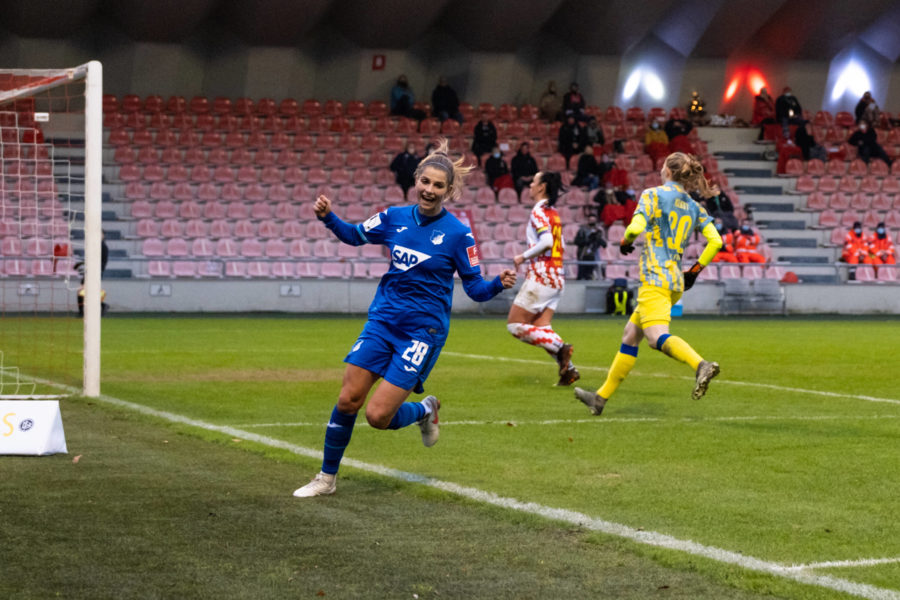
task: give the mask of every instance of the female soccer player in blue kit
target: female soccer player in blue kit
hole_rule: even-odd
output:
[[[331,200],[320,195],[314,205],[315,214],[344,243],[355,245],[369,243],[386,245],[390,250],[391,266],[380,282],[369,310],[367,323],[344,360],[347,364],[340,393],[326,430],[322,470],[308,484],[296,490],[293,496],[310,497],[334,493],[337,473],[344,451],[349,443],[357,414],[378,379],[382,379],[366,405],[365,416],[370,426],[379,429],[398,429],[418,422],[425,447],[435,445],[439,435],[438,419],[439,399],[429,395],[422,402],[406,402],[410,392],[424,393],[423,385],[435,363],[448,334],[454,272],[458,272],[467,294],[476,301],[487,301],[516,282],[515,270],[506,270],[489,282],[482,278],[477,250],[471,230],[444,208],[443,201],[459,198],[469,168],[462,165],[463,159],[454,161],[447,155],[447,143],[444,139],[438,147],[422,160],[414,174],[418,205],[389,208],[374,215],[362,224],[350,226],[331,212]]]
[[[620,245],[621,253],[628,254],[634,250],[633,242],[645,229],[647,233],[640,261],[641,286],[638,292],[638,305],[625,327],[619,352],[615,356],[604,385],[595,392],[576,388],[575,396],[592,410],[593,415],[600,415],[607,401],[627,375],[635,363],[640,342],[646,337],[649,346],[689,365],[695,372],[695,385],[691,396],[697,400],[705,394],[710,381],[719,373],[719,364],[705,360],[682,338],[670,335],[671,307],[694,283],[699,273],[712,259],[722,246],[722,241],[705,209],[692,199],[688,192],[696,191],[706,198],[716,194],[706,181],[702,165],[695,157],[676,151],[666,158],[661,174],[664,184],[644,191]],[[694,231],[701,231],[708,243],[696,263],[687,272],[682,273],[682,258],[685,247]]]

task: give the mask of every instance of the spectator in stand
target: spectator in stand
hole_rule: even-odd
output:
[[[783,136],[785,140],[790,140],[790,131],[789,126],[792,124],[799,125],[803,119],[802,108],[798,100],[793,95],[792,90],[789,86],[784,88],[782,95],[777,98],[775,102],[775,115],[776,121],[782,125],[783,131]]]
[[[578,263],[577,280],[592,280],[596,278],[597,265],[597,248],[607,248],[607,242],[597,220],[596,215],[590,214],[586,224],[581,226],[576,234],[574,242],[577,248],[577,257]]]
[[[416,155],[415,143],[408,143],[404,151],[400,153],[395,157],[390,165],[390,170],[394,172],[397,184],[401,186],[405,195],[410,187],[415,184],[415,172],[421,158]]]
[[[880,120],[881,112],[870,91],[866,91],[855,108],[855,117],[857,122],[864,121],[868,124],[869,128],[874,128]]]
[[[651,156],[655,164],[659,159],[668,156],[670,148],[668,136],[661,126],[660,120],[652,120],[649,124],[644,137],[644,149],[647,154]]]
[[[595,117],[591,116],[588,120],[586,128],[587,145],[598,146],[605,146],[605,139],[602,128],[598,123]]]
[[[632,190],[627,191],[617,191],[611,195],[606,193],[606,203],[601,212],[601,219],[607,228],[617,221],[622,221],[626,226],[630,223],[637,204]]]
[[[402,116],[420,121],[426,117],[424,112],[414,108],[415,98],[414,94],[405,75],[400,75],[397,80],[391,91],[390,98],[390,111],[392,115]]]
[[[875,232],[869,239],[869,254],[873,257],[875,264],[892,265],[896,265],[896,254],[894,245],[883,221],[877,224]]]
[[[538,104],[541,117],[549,122],[561,121],[562,100],[557,94],[555,81],[550,81],[545,91],[541,97]]]
[[[811,123],[807,120],[803,120],[796,130],[795,135],[795,142],[802,152],[803,159],[807,161],[812,158],[827,161],[827,151],[823,145],[817,143],[814,137]]]
[[[877,136],[873,128],[872,129],[864,119],[857,123],[857,130],[848,138],[847,143],[856,147],[859,158],[868,164],[872,158],[879,158],[890,166],[892,161],[882,146],[877,141]]]
[[[719,252],[712,260],[714,262],[722,262],[737,263],[738,259],[735,253],[734,242],[734,236],[733,231],[726,227],[721,218],[715,218],[715,227],[722,240],[722,247]]]
[[[570,159],[573,155],[581,153],[587,145],[586,127],[578,122],[573,114],[567,114],[565,123],[560,128],[558,134],[558,150],[566,159],[567,170],[570,166]]]
[[[496,192],[502,188],[513,188],[514,186],[509,167],[506,161],[503,157],[499,146],[495,145],[492,150],[490,157],[485,162],[485,173],[489,186]]]
[[[693,149],[691,143],[688,137],[693,128],[693,124],[689,120],[676,118],[672,117],[664,124],[664,130],[669,140],[670,149],[674,152],[682,152],[688,154],[693,154]]]
[[[593,146],[588,145],[578,160],[576,175],[572,181],[572,185],[588,189],[590,191],[598,188],[600,179],[598,173],[599,167],[594,155]]]
[[[490,153],[496,145],[498,136],[496,128],[492,122],[488,117],[487,113],[483,111],[479,122],[475,125],[473,139],[472,150],[481,165],[481,155]]]
[[[605,181],[606,174],[614,168],[615,164],[611,157],[605,152],[600,155],[597,165],[597,174],[601,181]]]
[[[521,193],[522,189],[529,185],[538,171],[537,162],[530,153],[530,146],[529,142],[522,142],[516,154],[512,159],[511,164],[511,173],[517,193]]]
[[[699,95],[699,91],[693,91],[687,109],[688,115],[693,123],[700,126],[707,125],[709,121],[705,107],[705,103]]]
[[[733,231],[739,228],[739,223],[735,214],[733,203],[724,190],[719,190],[718,194],[706,199],[698,196],[692,196],[695,200],[705,207],[710,215],[715,218],[721,219],[727,231]]]
[[[855,265],[860,264],[874,264],[874,260],[869,250],[869,246],[860,221],[856,221],[846,235],[842,252],[841,260],[849,264]]]
[[[734,240],[735,252],[739,263],[765,263],[766,259],[759,251],[760,238],[759,234],[754,231],[749,220],[745,219],[737,233]]]
[[[440,77],[437,85],[433,91],[431,96],[432,110],[432,114],[442,122],[448,119],[453,119],[457,121],[461,124],[463,121],[463,117],[459,109],[460,103],[456,92],[448,83],[445,77]]]
[[[762,87],[758,95],[754,97],[753,113],[751,121],[751,125],[759,125],[761,129],[757,140],[763,140],[765,128],[766,125],[775,123],[775,107],[773,98],[769,95],[766,87]]]
[[[563,97],[563,102],[562,109],[565,117],[572,115],[580,122],[584,121],[588,118],[585,112],[586,107],[586,103],[582,95],[579,90],[579,85],[574,81],[570,86],[570,90]]]

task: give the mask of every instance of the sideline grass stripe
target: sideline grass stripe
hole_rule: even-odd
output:
[[[739,381],[715,378],[716,385],[724,384],[742,386],[755,387],[787,392],[802,393],[829,397],[857,399],[872,402],[886,403],[900,405],[900,399],[882,398],[869,396],[782,386],[764,383]],[[496,357],[447,351],[443,351],[441,355],[482,360],[490,360],[504,362],[513,362],[527,364],[547,365],[547,361],[501,357]],[[674,376],[657,373],[642,373],[638,371],[633,371],[636,375],[666,378],[676,378],[694,381],[695,377],[687,376]],[[588,370],[604,372],[609,372],[607,367],[579,366],[580,371]]]
[[[848,421],[898,419],[900,415],[853,415],[785,416],[766,415],[762,416],[743,416],[698,418],[688,417],[677,419],[666,419],[654,417],[640,417],[630,418],[624,417],[612,418],[568,419],[557,419],[534,421],[510,420],[480,420],[440,421],[441,426],[535,426],[569,424],[593,424],[600,425],[618,423],[671,423],[675,422],[686,423],[774,421],[829,421],[833,420]],[[280,423],[249,423],[232,425],[239,428],[313,427],[325,427],[328,422],[282,422]],[[356,423],[355,427],[368,427],[367,422]]]
[[[675,550],[810,585],[825,588],[871,600],[900,600],[900,592],[830,576],[818,575],[738,553],[677,538],[656,532],[638,530],[628,526],[600,519],[578,512],[500,496],[493,493],[357,460],[348,458],[343,460],[343,465],[402,481],[424,485],[472,500],[510,510],[514,510],[583,527],[587,529],[631,540],[643,544]],[[308,448],[228,426],[220,426],[101,394],[96,400],[175,423],[229,435],[310,458],[321,459],[321,451]],[[79,390],[65,386],[75,394]]]

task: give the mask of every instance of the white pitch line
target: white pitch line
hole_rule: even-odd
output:
[[[884,398],[862,395],[790,387],[764,383],[739,381],[717,378],[715,381],[716,385],[724,384],[742,386],[756,387],[780,391],[802,393],[821,396],[841,398],[849,398],[867,401],[900,405],[900,399]],[[441,355],[482,360],[490,360],[504,362],[512,362],[528,364],[550,365],[548,361],[502,357],[497,357],[448,351],[443,351]],[[657,373],[641,373],[637,371],[632,372],[645,377],[676,378],[694,381],[694,377],[684,376],[674,376]],[[604,367],[584,366],[579,365],[579,369],[583,371],[588,370],[604,372],[608,372],[608,368]]]
[[[582,513],[501,496],[490,492],[345,457],[342,465],[394,479],[438,489],[461,497],[506,509],[513,510],[575,525],[589,530],[627,539],[635,542],[678,551],[809,585],[830,589],[870,600],[900,600],[900,591],[855,582],[837,577],[818,575],[731,551],[686,540],[682,540],[662,533],[640,530],[621,524],[604,520]],[[321,451],[232,427],[216,425],[170,412],[160,410],[101,394],[97,399],[102,402],[172,422],[228,435],[287,451],[300,456],[321,460]],[[65,386],[74,393],[79,393],[78,389]]]
[[[822,569],[831,568],[854,567],[865,567],[886,564],[900,563],[900,557],[893,557],[889,558],[863,559],[853,560],[831,561],[804,564],[802,565],[793,565],[787,568],[793,570]]]
[[[600,425],[618,423],[688,423],[723,422],[782,421],[847,421],[900,419],[900,415],[823,415],[787,416],[765,415],[758,416],[703,417],[699,418],[689,417],[666,419],[654,417],[616,418],[558,419],[524,421],[520,420],[475,420],[441,421],[441,426],[526,426],[595,424]],[[232,425],[239,428],[314,427],[325,427],[327,422],[280,422],[278,423],[248,423]],[[355,427],[368,427],[367,422],[356,423]]]

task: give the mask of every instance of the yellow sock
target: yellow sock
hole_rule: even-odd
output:
[[[602,387],[597,390],[597,394],[605,399],[609,399],[626,377],[636,362],[637,350],[637,346],[630,346],[623,343],[619,351],[616,355],[610,367],[607,378]]]
[[[690,365],[695,371],[703,359],[686,341],[679,337],[669,335],[663,342],[660,349],[666,354],[675,359]]]

